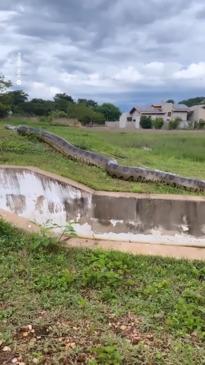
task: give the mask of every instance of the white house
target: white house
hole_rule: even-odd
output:
[[[141,116],[150,116],[152,119],[161,118],[164,120],[165,124],[169,122],[171,119],[180,118],[181,120],[180,127],[188,127],[188,114],[190,110],[186,105],[181,104],[163,103],[158,104],[154,104],[142,107],[138,106],[133,107],[128,113],[123,113],[120,118],[119,125],[120,128],[126,128],[130,126],[137,128],[140,128],[140,120]]]

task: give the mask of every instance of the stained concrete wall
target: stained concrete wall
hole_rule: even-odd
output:
[[[0,169],[0,208],[17,214],[40,224],[44,224],[49,220],[62,226],[71,220],[75,220],[75,228],[79,236],[121,240],[137,242],[164,243],[205,246],[205,197],[158,195],[97,192],[73,181],[33,168],[1,167]]]

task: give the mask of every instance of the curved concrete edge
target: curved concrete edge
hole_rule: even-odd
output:
[[[68,184],[74,187],[96,195],[99,196],[122,197],[130,198],[135,197],[145,199],[143,198],[148,198],[156,200],[165,200],[188,201],[205,202],[205,196],[201,195],[192,195],[182,194],[184,195],[176,194],[164,194],[142,193],[120,192],[103,191],[97,190],[90,188],[86,185],[75,181],[66,177],[61,176],[51,172],[49,172],[33,166],[0,164],[0,169],[13,169],[21,171],[25,170],[33,172],[50,178],[63,183]]]
[[[0,219],[2,219],[7,222],[19,229],[27,232],[34,233],[40,233],[41,229],[39,228],[41,227],[36,224],[25,218],[18,216],[18,215],[2,209],[0,209]]]
[[[25,177],[30,174],[32,178],[36,176],[37,180],[42,181],[42,185],[43,191],[34,191],[34,198],[29,188],[29,202],[27,206],[32,205],[32,209],[36,209],[36,197],[40,196],[45,194],[47,203],[44,216],[40,216],[40,220],[34,217],[29,210],[25,215],[18,204],[22,204],[22,209],[25,208],[21,199],[26,190],[14,192],[19,185],[18,179],[11,179],[14,189],[9,194],[9,201],[7,195],[1,206],[2,209],[7,209],[27,218],[35,221],[40,224],[45,224],[45,219],[50,218],[49,202],[51,204],[58,191],[52,190],[50,184],[59,184],[62,188],[62,194],[63,201],[71,198],[72,203],[69,210],[73,204],[81,209],[76,202],[72,195],[67,196],[70,187],[79,191],[81,198],[77,197],[77,201],[82,204],[81,197],[85,198],[86,215],[84,211],[78,210],[70,219],[76,220],[75,228],[79,236],[83,238],[111,241],[134,242],[144,244],[150,243],[163,245],[194,247],[205,247],[204,219],[205,207],[205,197],[193,196],[160,195],[128,193],[109,193],[101,191],[97,192],[71,180],[39,169],[31,167],[4,165],[0,167],[9,176],[11,172],[14,176],[19,175]],[[62,219],[67,221],[65,214],[67,207],[63,206],[63,216],[51,216],[58,223],[62,225]],[[2,187],[10,186],[8,177],[3,179]],[[185,233],[190,226],[190,234]],[[28,180],[28,185],[32,184],[32,180]],[[47,186],[48,190],[46,194],[44,190]],[[44,185],[46,178],[49,183]],[[164,219],[168,213],[168,220]],[[36,181],[35,187],[39,185]],[[17,193],[17,200],[14,199]],[[16,209],[13,207],[17,204]]]
[[[135,255],[150,256],[157,256],[165,258],[169,257],[170,258],[178,259],[195,260],[205,261],[205,248],[187,247],[181,246],[177,246],[153,244],[148,244],[114,241],[102,240],[90,239],[76,238],[72,238],[66,241],[63,241],[63,247],[67,248],[72,247],[72,248],[89,249],[95,250],[98,249],[108,251],[118,251],[123,253]],[[8,212],[4,210],[0,209],[0,218],[1,218],[17,228],[26,232],[33,233],[40,233],[41,229],[40,227],[27,219],[20,217],[13,213]]]
[[[140,167],[136,167],[122,166],[118,165],[117,161],[105,156],[99,154],[95,152],[87,151],[81,149],[70,143],[65,139],[47,131],[42,129],[30,127],[25,125],[21,125],[14,128],[10,126],[6,126],[6,128],[17,131],[20,135],[25,136],[33,135],[42,141],[46,143],[67,157],[89,164],[103,168],[111,176],[119,179],[146,182],[155,182],[173,186],[182,187],[185,189],[196,191],[205,191],[205,180],[195,178],[183,177],[176,174],[163,171]]]

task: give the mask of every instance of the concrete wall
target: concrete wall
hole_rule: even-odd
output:
[[[119,122],[117,121],[106,121],[105,124],[106,127],[111,128],[119,128]]]
[[[121,193],[98,192],[69,180],[34,168],[2,167],[0,169],[0,208],[17,214],[40,224],[45,224],[48,220],[63,226],[66,222],[75,221],[75,228],[79,236],[139,242],[179,244],[205,246],[205,197],[170,196]]]

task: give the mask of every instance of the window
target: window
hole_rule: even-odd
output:
[[[171,117],[172,113],[170,112],[168,112],[168,117]]]
[[[132,117],[127,117],[127,121],[130,122],[132,121]]]

